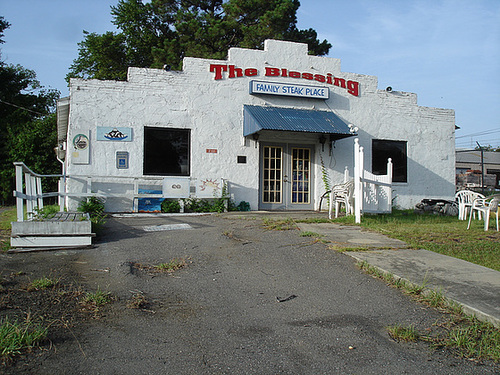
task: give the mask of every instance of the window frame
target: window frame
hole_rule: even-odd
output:
[[[160,127],[145,126],[144,129],[143,156],[143,176],[190,176],[191,170],[191,129],[182,128]],[[185,151],[175,148],[175,151],[179,153],[179,157],[187,157],[187,166],[186,171],[182,172],[182,163],[178,163],[181,170],[180,172],[174,172],[166,170],[162,171],[157,168],[152,167],[153,160],[153,156],[151,156],[151,150],[148,154],[148,142],[151,147],[152,137],[154,132],[158,132],[171,133],[175,132],[182,133],[182,137],[188,137],[182,141],[186,142],[186,149]],[[162,154],[161,150],[157,153]],[[169,140],[164,140],[169,142],[171,144]],[[162,149],[162,146],[158,147]],[[155,162],[159,164],[158,161]]]
[[[393,165],[393,177],[392,181],[398,183],[408,183],[408,142],[399,140],[376,139],[372,139],[372,158],[371,162],[372,172],[375,175],[385,175],[387,172],[387,159],[391,157]]]

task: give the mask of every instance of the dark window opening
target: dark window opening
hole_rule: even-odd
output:
[[[237,158],[237,163],[244,164],[247,162],[247,158],[246,156],[242,156],[238,155]]]
[[[144,127],[144,158],[143,175],[150,175],[179,176],[190,176],[190,129],[184,129],[162,128],[150,127]]]
[[[372,140],[372,173],[376,175],[385,175],[387,172],[387,164],[388,158],[392,158],[393,168],[393,182],[407,182],[407,141]]]

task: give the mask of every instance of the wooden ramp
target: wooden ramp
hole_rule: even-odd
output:
[[[12,222],[11,247],[10,252],[19,252],[34,251],[88,247],[92,246],[92,237],[96,236],[92,232],[90,219],[87,214],[81,213],[59,212],[52,216],[41,220],[37,220],[17,222]]]

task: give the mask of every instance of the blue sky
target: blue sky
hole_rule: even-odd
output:
[[[380,90],[390,85],[394,90],[412,92],[418,94],[418,104],[424,106],[455,109],[456,123],[461,129],[457,131],[457,147],[475,147],[477,141],[483,145],[500,146],[500,0],[301,0],[298,16],[298,28],[314,28],[321,39],[327,39],[333,46],[328,56],[341,59],[343,71],[378,76]],[[110,6],[117,4],[118,0],[0,0],[0,13],[12,26],[5,31],[5,44],[0,45],[3,60],[8,63],[19,64],[35,71],[42,85],[58,89],[64,97],[69,93],[64,78],[78,51],[77,43],[83,40],[83,30],[100,33],[116,30],[111,23]]]

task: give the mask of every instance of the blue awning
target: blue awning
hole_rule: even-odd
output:
[[[267,130],[297,132],[318,133],[334,135],[338,139],[354,135],[351,131],[347,123],[338,116],[332,112],[313,110],[296,109],[292,108],[264,107],[260,106],[244,105],[244,118],[243,135],[246,136],[259,132],[261,130]]]

